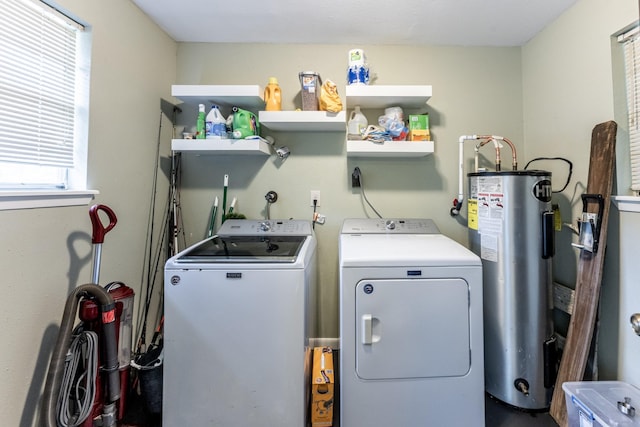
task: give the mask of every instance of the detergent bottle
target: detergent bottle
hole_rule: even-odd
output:
[[[350,117],[348,123],[348,137],[351,139],[361,139],[364,132],[368,125],[368,121],[364,115],[361,111],[359,106],[355,106],[355,109],[351,112]]]
[[[237,107],[233,107],[233,119],[232,126],[233,130],[232,135],[234,139],[243,139],[249,136],[258,135],[260,134],[260,127],[256,115],[249,111],[241,109]]]
[[[281,111],[281,90],[276,77],[270,77],[268,84],[265,88],[264,95],[264,99],[266,106],[266,111]]]
[[[206,117],[206,139],[219,139],[227,137],[226,126],[226,120],[220,111],[218,105],[212,105],[211,109]]]
[[[205,117],[205,105],[203,104],[199,104],[199,110],[196,123],[196,139],[205,139],[206,135],[205,134],[206,130]]]

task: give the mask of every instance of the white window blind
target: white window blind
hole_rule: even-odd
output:
[[[618,40],[624,44],[625,70],[625,74],[627,98],[630,151],[631,181],[631,190],[636,192],[640,191],[640,43],[638,27],[635,28],[619,36]]]
[[[7,162],[10,169],[11,164],[49,166],[60,168],[72,168],[74,164],[74,146],[76,113],[77,34],[83,28],[51,10],[48,6],[29,0],[0,0],[0,110],[0,162]]]

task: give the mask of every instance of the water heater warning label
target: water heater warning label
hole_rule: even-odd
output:
[[[468,228],[475,230],[478,230],[478,201],[475,199],[468,199]]]
[[[492,193],[489,197],[489,203],[492,215],[492,217],[497,218],[503,218],[504,214],[504,194],[500,193]]]
[[[508,202],[505,197],[503,189],[502,180],[498,177],[480,177],[477,182],[477,200],[476,209],[475,228],[480,234],[480,257],[485,260],[497,262],[498,258],[499,247],[498,243],[501,238],[503,231],[503,224],[505,213],[505,207]],[[471,208],[469,211],[471,218]]]
[[[481,258],[485,260],[496,262],[498,261],[498,239],[496,235],[485,233],[480,235],[481,241]]]

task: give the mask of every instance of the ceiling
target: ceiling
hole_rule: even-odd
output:
[[[467,46],[522,46],[578,0],[320,0],[316,2],[299,0],[131,0],[176,41],[181,42],[332,44],[363,45],[379,44],[390,45],[408,45],[415,44]]]

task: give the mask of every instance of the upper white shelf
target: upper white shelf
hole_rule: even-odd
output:
[[[185,102],[195,104],[216,104],[239,107],[257,111],[263,109],[265,105],[263,98],[263,89],[258,85],[172,85],[172,96],[173,96]]]
[[[416,108],[425,107],[432,94],[432,86],[428,85],[348,85],[345,92],[347,104],[350,108],[357,105],[363,108],[385,108],[393,106],[400,106],[404,108]]]
[[[332,113],[324,111],[259,111],[259,125],[275,131],[296,131],[300,132],[319,131],[336,131],[345,132],[346,128],[346,111],[341,111],[337,113]]]
[[[172,150],[179,152],[188,152],[201,155],[207,154],[212,155],[232,154],[235,155],[270,155],[270,148],[268,144],[261,140],[257,139],[172,139]]]

